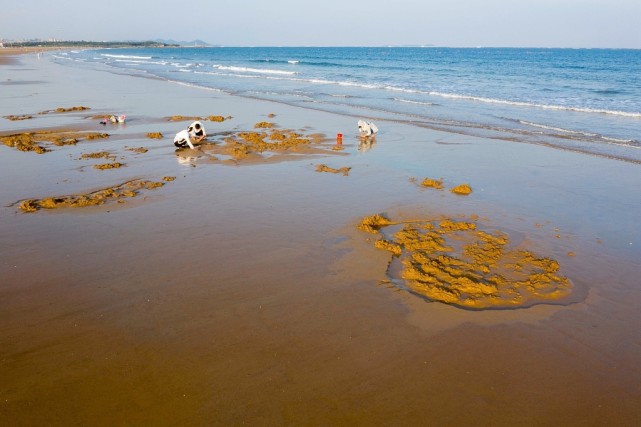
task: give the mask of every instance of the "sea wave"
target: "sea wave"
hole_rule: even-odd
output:
[[[426,102],[420,101],[410,100],[399,98],[392,98],[393,100],[398,102],[412,104],[421,105],[432,106],[437,104],[430,102]]]
[[[291,71],[264,69],[256,69],[244,67],[213,65],[215,69],[230,71],[239,74],[219,74],[224,75],[242,77],[251,77],[325,85],[334,85],[367,89],[378,89],[411,94],[425,95],[456,100],[463,100],[494,104],[522,107],[596,114],[603,114],[634,118],[641,118],[641,112],[633,112],[582,107],[576,106],[568,106],[549,104],[543,104],[521,101],[510,100],[436,91],[427,91],[373,83],[343,80],[291,77],[279,77],[299,75],[299,73]]]
[[[434,96],[453,99],[466,100],[494,104],[534,108],[538,108],[550,110],[569,111],[585,113],[591,113],[613,115],[634,118],[641,118],[641,112],[629,112],[625,111],[601,109],[573,106],[566,106],[550,104],[542,104],[493,98],[479,97],[475,96],[440,92],[434,91],[425,92],[421,91],[413,91],[416,93],[423,93]]]
[[[631,139],[618,138],[607,136],[601,134],[590,132],[576,130],[572,130],[553,126],[536,123],[524,120],[516,120],[520,123],[532,127],[541,129],[566,135],[568,135],[567,138],[579,138],[591,141],[596,141],[609,144],[618,145],[635,148],[641,148],[638,141]]]
[[[246,72],[260,74],[266,74],[289,75],[293,75],[298,74],[294,71],[290,71],[271,69],[263,69],[244,67],[235,66],[213,65],[213,68],[221,70],[236,72]]]
[[[149,61],[145,60],[129,59],[115,59],[114,62],[118,62],[134,64],[141,64],[162,65],[167,65],[167,62],[163,61]]]
[[[112,58],[116,58],[135,59],[152,59],[152,56],[136,56],[132,55],[112,54],[101,54],[101,56]]]
[[[598,134],[573,130],[552,126],[536,123],[524,120],[518,120],[519,123],[529,126],[542,129],[563,133],[571,134],[575,134],[589,136],[593,137],[595,136],[599,136]]]

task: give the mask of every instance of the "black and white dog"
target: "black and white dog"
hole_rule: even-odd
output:
[[[174,142],[174,146],[183,148],[188,146],[192,149],[195,148],[191,140],[193,139],[197,142],[199,142],[206,137],[206,133],[204,128],[200,121],[194,121],[186,130],[182,130],[175,135]]]

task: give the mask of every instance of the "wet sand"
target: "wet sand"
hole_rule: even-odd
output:
[[[493,425],[639,425],[641,418],[641,262],[640,215],[641,169],[636,165],[548,148],[437,132],[393,122],[376,123],[381,130],[375,142],[362,143],[356,136],[357,117],[339,116],[190,88],[161,81],[62,67],[30,53],[0,67],[0,117],[30,115],[34,118],[14,121],[0,118],[0,136],[53,129],[108,133],[109,137],[56,146],[41,155],[0,144],[0,332],[0,419],[8,425]],[[512,244],[559,262],[559,273],[572,282],[572,298],[523,308],[471,310],[430,300],[402,286],[391,252],[375,248],[376,237],[357,228],[364,217],[380,213],[397,221],[434,220],[474,221],[484,231],[508,235]],[[163,186],[115,204],[22,212],[19,201],[93,193],[134,180],[157,182],[172,176]],[[287,129],[304,136],[320,135],[307,150],[236,158],[223,150],[226,138],[240,142],[239,134]],[[231,118],[218,122],[203,121],[209,136],[199,150],[175,150],[172,136],[190,123],[167,120],[176,115]],[[127,114],[127,123],[100,125],[98,115]],[[40,112],[83,105],[92,110],[36,115]],[[474,191],[462,197],[449,191],[466,182]],[[106,158],[124,166],[98,171]],[[443,190],[419,185],[428,178],[441,183]],[[349,173],[317,173],[319,165],[330,171],[349,167]],[[345,135],[339,151],[334,149],[336,132]],[[274,124],[274,128],[255,128],[262,122]]]

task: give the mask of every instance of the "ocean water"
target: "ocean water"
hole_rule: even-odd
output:
[[[429,128],[523,143],[543,144],[641,164],[641,50],[589,49],[484,48],[334,47],[218,47],[211,48],[116,49],[82,50],[51,54],[57,62],[118,72],[159,77],[169,81],[246,97],[251,97],[344,114],[371,120],[395,120]]]

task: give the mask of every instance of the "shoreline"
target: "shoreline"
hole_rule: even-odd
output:
[[[428,130],[384,121],[375,145],[360,151],[353,118],[199,90],[167,82],[65,67],[26,56],[19,58],[31,71],[11,70],[15,64],[4,65],[8,77],[25,84],[7,85],[0,116],[84,105],[92,110],[44,115],[14,123],[0,117],[0,134],[59,126],[103,128],[110,138],[56,148],[42,155],[2,147],[0,180],[17,183],[1,189],[0,232],[9,245],[0,250],[5,284],[0,287],[0,357],[6,386],[0,400],[0,414],[17,423],[159,423],[201,425],[313,423],[339,425],[377,425],[423,423],[427,412],[436,423],[467,424],[484,417],[496,425],[528,423],[534,413],[542,423],[631,424],[641,419],[640,356],[637,310],[641,295],[636,283],[639,275],[636,222],[639,171],[635,165],[551,149]],[[356,228],[362,217],[383,212],[395,220],[478,217],[485,229],[507,231],[513,240],[560,261],[562,270],[582,292],[580,300],[568,305],[538,305],[525,309],[472,311],[426,301],[385,283],[390,255],[373,247],[372,238]],[[251,130],[262,120],[305,134],[325,134],[330,147],[337,131],[345,135],[342,151],[279,162],[226,165],[200,153],[176,153],[170,138],[187,122],[173,123],[163,119],[175,114],[232,116],[221,123],[205,122],[209,139],[221,146],[228,135]],[[157,179],[174,175],[176,180],[122,205],[23,214],[6,205],[22,199],[80,193],[137,178]],[[448,188],[468,181],[474,192],[465,198],[411,183],[429,176],[443,179]],[[81,154],[106,150],[127,166],[109,171],[96,170]],[[98,125],[93,115],[127,113],[127,125]],[[348,175],[315,172],[318,163],[337,169],[351,167]],[[151,131],[165,135],[160,141],[145,137]],[[146,147],[146,153],[128,152],[128,148]]]

